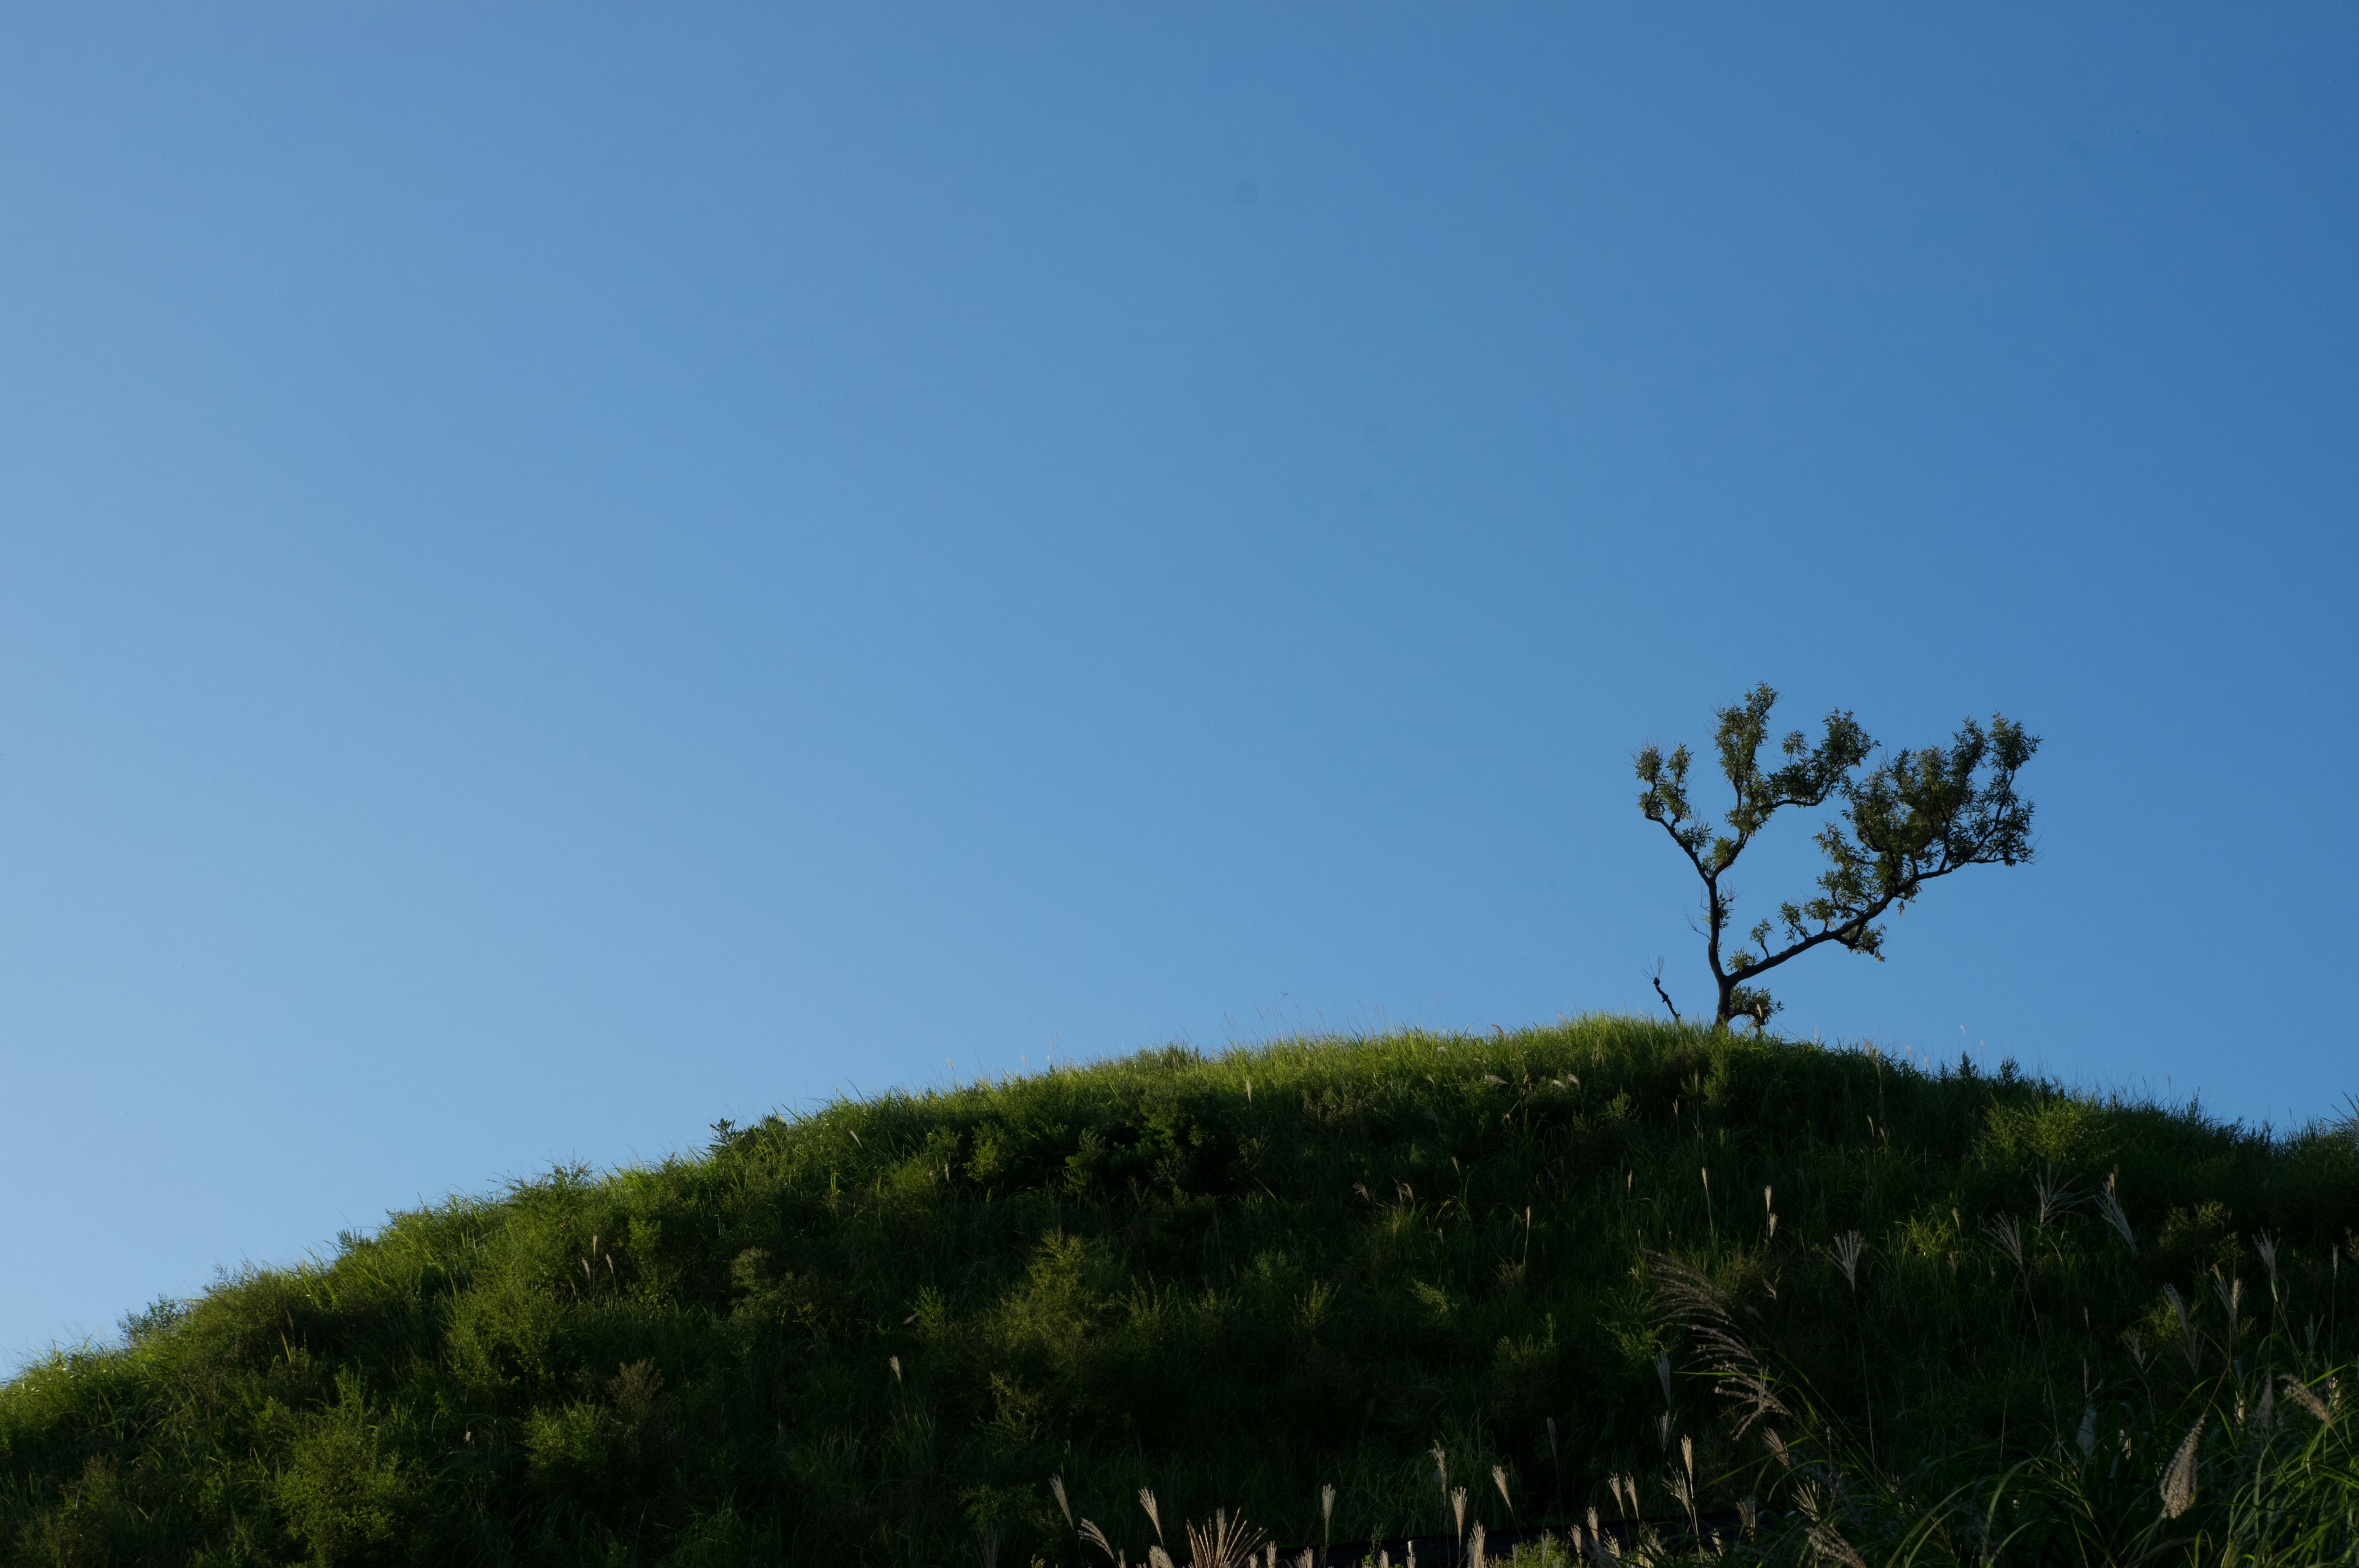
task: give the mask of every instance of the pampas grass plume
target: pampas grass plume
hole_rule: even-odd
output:
[[[2167,1469],[2160,1487],[2161,1504],[2166,1519],[2177,1519],[2192,1505],[2195,1453],[2205,1418],[2200,1415],[2183,1439]]]

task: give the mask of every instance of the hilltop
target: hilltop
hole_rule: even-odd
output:
[[[1212,1056],[1176,1048],[971,1087],[882,1097],[715,1130],[701,1154],[603,1174],[575,1168],[407,1214],[305,1267],[253,1271],[132,1321],[124,1346],[54,1355],[0,1390],[0,1543],[21,1563],[951,1563],[994,1533],[1002,1562],[1081,1560],[1049,1478],[1134,1562],[1155,1538],[1135,1495],[1151,1487],[1177,1546],[1177,1519],[1239,1509],[1290,1546],[1321,1541],[1320,1487],[1335,1486],[1337,1543],[1438,1529],[1433,1447],[1490,1526],[1580,1519],[1624,1472],[1658,1480],[1689,1437],[1706,1508],[1729,1508],[1768,1460],[1733,1431],[1659,1294],[1661,1254],[1703,1270],[1779,1371],[1791,1418],[1854,1434],[1881,1475],[2059,1452],[2147,1386],[2180,1337],[2190,1382],[2205,1363],[2159,1288],[2196,1303],[2220,1280],[2217,1335],[2279,1336],[2321,1365],[2350,1358],[2339,1271],[2359,1218],[2359,1146],[2340,1130],[2273,1133],[2023,1076],[1613,1018],[1512,1034],[1287,1040]],[[2148,1495],[2162,1436],[2122,1429]],[[1848,1276],[1830,1249],[1854,1231],[1863,1249]]]

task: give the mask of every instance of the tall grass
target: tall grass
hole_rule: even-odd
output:
[[[21,1563],[858,1563],[1097,1562],[1084,1523],[1124,1562],[1183,1550],[1189,1525],[1299,1544],[1582,1524],[1599,1509],[1707,1526],[1757,1498],[1765,1527],[1723,1547],[1786,1552],[1772,1523],[1814,1506],[1845,1549],[1962,1563],[1984,1535],[2143,1541],[2131,1494],[2154,1498],[2196,1412],[2188,1509],[2169,1522],[2207,1545],[2343,1529],[2294,1499],[2350,1473],[2342,1422],[2318,1420],[2286,1377],[2332,1411],[2325,1369],[2352,1360],[2339,1276],[2359,1215],[2359,1145],[2333,1128],[2275,1132],[1998,1073],[1598,1017],[1516,1035],[1288,1040],[1215,1057],[1173,1049],[988,1086],[875,1098],[716,1131],[705,1153],[601,1176],[577,1169],[406,1215],[305,1266],[250,1272],[131,1320],[124,1345],[54,1355],[0,1390],[0,1552]],[[1691,1321],[1664,1310],[1665,1259],[1694,1271],[1777,1410],[1737,1430]],[[1712,1203],[1712,1190],[1766,1195],[1756,1220]]]
[[[1802,1559],[1887,1564],[2062,1563],[2082,1568],[2150,1563],[2304,1565],[2359,1562],[2359,1459],[2343,1390],[2354,1368],[2324,1361],[2315,1335],[2242,1322],[2235,1278],[2214,1273],[2221,1313],[2215,1325],[2171,1313],[2185,1368],[2155,1358],[2140,1327],[2125,1330],[2111,1365],[2082,1362],[2077,1422],[2068,1440],[2051,1429],[2017,1453],[1995,1442],[1920,1458],[1904,1472],[1881,1467],[1857,1431],[1821,1406],[1804,1382],[1786,1375],[1770,1328],[1702,1269],[1660,1254],[1650,1259],[1660,1321],[1683,1341],[1698,1375],[1712,1379],[1723,1405],[1723,1431],[1745,1454],[1723,1480],[1746,1487],[1745,1535],[1704,1552],[1691,1533],[1685,1557],[1727,1563]],[[1786,1528],[1752,1529],[1762,1501],[1785,1510]],[[2274,1239],[2262,1236],[2254,1249],[2275,1263]]]

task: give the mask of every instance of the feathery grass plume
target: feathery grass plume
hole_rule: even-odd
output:
[[[1068,1498],[1066,1488],[1060,1474],[1050,1476],[1049,1487],[1056,1501],[1067,1520],[1069,1529],[1075,1528],[1074,1518]]]
[[[2083,1201],[2076,1183],[2069,1178],[2060,1178],[2051,1167],[2044,1167],[2034,1182],[2037,1207],[2036,1228],[2043,1229]]]
[[[1321,1548],[1322,1553],[1329,1549],[1332,1543],[1332,1519],[1336,1496],[1336,1489],[1331,1482],[1321,1487],[1321,1509],[1322,1537]]]
[[[1158,1543],[1149,1545],[1147,1556],[1147,1568],[1176,1568],[1176,1564],[1162,1545]]]
[[[2223,1276],[2216,1264],[2210,1272],[2214,1292],[2228,1317],[2228,1333],[2232,1343],[2239,1331],[2242,1289],[2241,1279]]]
[[[1645,1252],[1652,1291],[1652,1317],[1658,1325],[1679,1327],[1706,1372],[1715,1378],[1715,1392],[1728,1407],[1733,1436],[1740,1439],[1757,1422],[1768,1415],[1793,1416],[1773,1388],[1767,1369],[1737,1326],[1731,1303],[1717,1285],[1701,1271],[1665,1253]]]
[[[1079,1521],[1076,1532],[1082,1541],[1095,1547],[1104,1554],[1110,1563],[1117,1561],[1119,1555],[1099,1525],[1085,1518]]]
[[[1750,1494],[1737,1498],[1735,1507],[1745,1534],[1748,1537],[1756,1531],[1758,1518],[1758,1503]]]
[[[1688,1513],[1692,1520],[1695,1517],[1694,1494],[1691,1480],[1675,1466],[1667,1466],[1665,1473],[1665,1486],[1684,1512]]]
[[[1820,1521],[1810,1524],[1805,1539],[1815,1554],[1823,1560],[1843,1564],[1847,1568],[1868,1568],[1866,1562],[1841,1533],[1832,1521]]]
[[[1471,1568],[1486,1568],[1485,1532],[1484,1525],[1478,1521],[1473,1525],[1469,1539],[1469,1550],[1462,1559]]]
[[[1430,1451],[1435,1465],[1435,1474],[1443,1518],[1446,1521],[1449,1516],[1449,1486],[1446,1465],[1446,1454],[1438,1440]]]
[[[1137,1495],[1140,1505],[1150,1519],[1159,1543],[1165,1541],[1164,1532],[1159,1519],[1159,1509],[1155,1495],[1151,1489],[1141,1487]]]
[[[2044,1331],[2033,1290],[2025,1242],[2019,1224],[2012,1215],[2003,1213],[1985,1224],[1985,1232],[1995,1245],[2010,1258],[2017,1267],[2034,1328],[2039,1360],[2044,1366],[2046,1359]],[[2049,1202],[2047,1189],[2042,1187],[2042,1206]],[[1871,1409],[1871,1454],[1873,1450],[1872,1412]],[[2051,1390],[2051,1418],[2053,1413]]]
[[[1457,1539],[1462,1543],[1465,1532],[1466,1489],[1462,1486],[1451,1489],[1450,1498],[1454,1522],[1454,1528]]]
[[[2327,1405],[2311,1387],[2295,1376],[2288,1374],[2283,1376],[2282,1382],[2286,1395],[2299,1404],[2322,1426],[2332,1426],[2333,1417]]]
[[[2166,1471],[2159,1488],[2162,1509],[2166,1519],[2175,1520],[2187,1512],[2192,1502],[2194,1487],[2196,1449],[2206,1419],[2200,1414],[2181,1442]]]
[[[2189,1364],[2190,1376],[2200,1375],[2201,1346],[2200,1338],[2193,1326],[2186,1302],[2173,1284],[2166,1281],[2161,1287],[2161,1294],[2174,1314],[2180,1330],[2183,1350]]]
[[[1495,1464],[1492,1469],[1492,1475],[1495,1487],[1510,1512],[1511,1519],[1516,1519],[1516,1511],[1511,1497],[1505,1465]]]
[[[1321,1553],[1314,1553],[1311,1549],[1303,1548],[1298,1555],[1294,1568],[1318,1568]]]
[[[1765,1212],[1767,1216],[1767,1239],[1774,1241],[1778,1217],[1774,1208],[1772,1185],[1765,1185],[1763,1190],[1764,1194]]]
[[[1821,1560],[1843,1564],[1845,1568],[1867,1568],[1865,1562],[1838,1530],[1832,1516],[1827,1495],[1816,1481],[1805,1481],[1797,1490],[1797,1503],[1808,1524],[1805,1540],[1812,1553]]]
[[[1001,1527],[995,1523],[984,1523],[976,1529],[976,1550],[983,1568],[996,1568],[1002,1536]]]
[[[2255,1233],[2253,1243],[2255,1252],[2263,1263],[2267,1274],[2273,1307],[2280,1303],[2277,1258],[2278,1242],[2267,1230]]]
[[[1854,1292],[1857,1290],[1857,1270],[1864,1249],[1864,1238],[1859,1231],[1853,1230],[1837,1237],[1831,1249],[1831,1253]]]
[[[2025,1266],[2025,1250],[2019,1224],[2013,1216],[2003,1213],[1984,1224],[1985,1236],[2021,1271]]]
[[[1864,1238],[1855,1228],[1837,1238],[1831,1250],[1843,1274],[1856,1303],[1858,1299],[1857,1271],[1864,1250]],[[1861,1377],[1860,1385],[1866,1413],[1868,1451],[1872,1463],[1876,1454],[1873,1397],[1873,1385],[1868,1368],[1864,1313],[1862,1307],[1856,1323]]]
[[[887,1363],[897,1388],[903,1384],[903,1374],[900,1360],[897,1354],[887,1357]]]
[[[1192,1568],[1253,1568],[1253,1558],[1257,1554],[1264,1538],[1263,1532],[1249,1526],[1241,1514],[1233,1519],[1224,1510],[1217,1510],[1210,1520],[1185,1522],[1185,1533],[1190,1549]]]
[[[2139,1254],[2136,1236],[2126,1215],[2118,1200],[2116,1186],[2117,1173],[2108,1174],[2104,1186],[2096,1195],[2095,1201],[2101,1219],[2117,1234],[2134,1259]]]

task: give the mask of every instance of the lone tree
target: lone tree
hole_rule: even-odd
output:
[[[1949,746],[1901,752],[1861,773],[1877,746],[1845,710],[1831,711],[1815,746],[1799,730],[1783,737],[1783,765],[1766,770],[1759,760],[1777,692],[1762,684],[1735,705],[1719,709],[1715,739],[1721,767],[1736,797],[1722,832],[1693,811],[1687,794],[1691,755],[1684,744],[1667,755],[1649,745],[1635,758],[1645,816],[1664,827],[1704,883],[1706,956],[1717,992],[1715,1028],[1745,1016],[1759,1030],[1781,1006],[1756,980],[1769,970],[1826,943],[1882,960],[1883,914],[1917,900],[1926,883],[1970,865],[2028,863],[2032,805],[2015,795],[2015,776],[2040,743],[2019,726],[1994,714],[1987,730],[1970,717]],[[1725,951],[1734,901],[1723,881],[1771,816],[1783,807],[1814,808],[1840,802],[1814,837],[1830,863],[1818,878],[1819,896],[1780,905],[1777,923],[1764,919]],[[1675,1019],[1680,1016],[1661,985],[1658,966],[1655,987]]]

